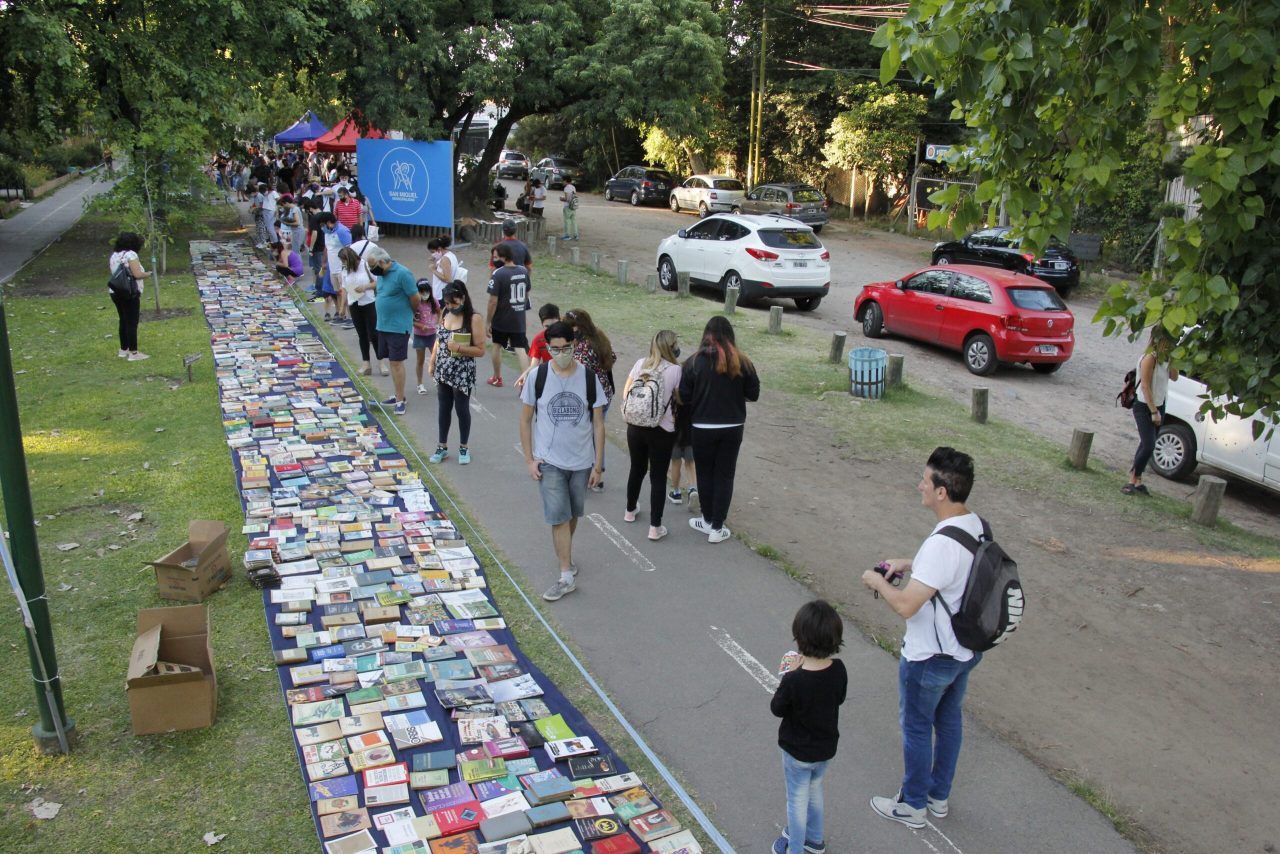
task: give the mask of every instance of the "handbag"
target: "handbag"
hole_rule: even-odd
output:
[[[129,269],[128,260],[118,265],[109,280],[108,286],[111,293],[117,295],[131,297],[138,294],[137,283]]]

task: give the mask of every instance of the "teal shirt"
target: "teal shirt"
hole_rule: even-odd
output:
[[[415,277],[409,270],[394,260],[386,275],[379,278],[377,282],[376,298],[377,330],[381,332],[396,333],[411,333],[414,314],[410,299],[418,294]]]

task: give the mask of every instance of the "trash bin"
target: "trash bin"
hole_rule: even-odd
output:
[[[849,353],[848,360],[851,387],[850,392],[854,396],[879,400],[884,394],[887,359],[887,351],[878,348],[860,347],[854,349]]]

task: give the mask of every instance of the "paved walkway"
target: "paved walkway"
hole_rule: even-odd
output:
[[[32,258],[57,239],[82,216],[86,201],[114,186],[114,181],[99,180],[96,172],[73,181],[10,218],[0,221],[0,284],[7,282]]]

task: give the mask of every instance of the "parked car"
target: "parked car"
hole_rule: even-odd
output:
[[[582,168],[576,163],[561,157],[547,157],[540,160],[531,170],[530,177],[542,180],[547,187],[555,189],[562,188],[566,182],[572,182],[576,184]]]
[[[672,176],[663,169],[634,165],[623,169],[607,181],[604,193],[605,201],[611,201],[617,199],[628,200],[634,206],[653,202],[666,203],[674,182]]]
[[[657,249],[656,258],[660,286],[669,291],[677,289],[678,273],[687,272],[692,283],[723,291],[732,286],[739,287],[739,303],[743,304],[763,298],[792,298],[799,310],[815,310],[830,288],[830,255],[810,227],[785,217],[721,214],[711,216],[663,240]]]
[[[737,212],[745,196],[745,188],[741,182],[728,176],[703,174],[692,176],[671,192],[669,202],[671,210],[678,213],[683,209],[697,210],[702,218],[714,212]]]
[[[1156,436],[1151,463],[1156,472],[1169,479],[1183,479],[1189,477],[1198,463],[1204,463],[1273,490],[1280,491],[1280,422],[1272,418],[1259,438],[1254,439],[1253,425],[1261,416],[1249,418],[1226,415],[1218,422],[1198,411],[1208,391],[1205,385],[1192,377],[1182,376],[1168,384],[1165,416]]]
[[[967,368],[974,374],[989,375],[1001,363],[1029,363],[1039,373],[1053,373],[1072,356],[1074,317],[1053,288],[1035,278],[1008,271],[967,265],[931,266],[898,280],[865,285],[854,303],[854,315],[866,336],[874,339],[890,333],[962,351]]]
[[[502,150],[495,168],[498,178],[508,178],[525,179],[529,177],[530,163],[529,158],[522,153],[514,150]]]
[[[817,234],[829,220],[829,202],[818,188],[802,183],[773,183],[759,185],[746,194],[740,206],[742,213],[774,213],[791,217],[810,225]]]
[[[976,264],[1007,269],[1033,276],[1051,284],[1064,296],[1079,284],[1080,270],[1076,257],[1067,246],[1057,241],[1051,241],[1040,257],[1021,250],[1021,240],[1009,237],[1010,226],[999,226],[974,232],[960,240],[937,243],[933,251],[932,260],[933,265],[964,264]]]

